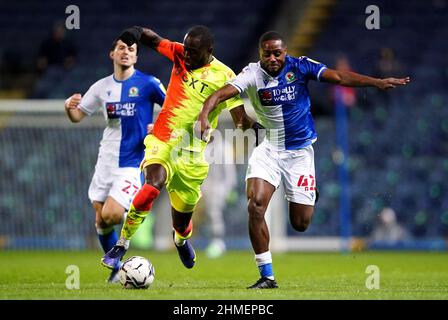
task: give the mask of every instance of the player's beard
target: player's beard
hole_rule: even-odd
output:
[[[278,76],[282,70],[284,65],[280,63],[277,63],[277,65],[271,67],[269,67],[269,64],[262,64],[263,69],[270,75],[276,77],[274,76]],[[276,67],[275,68],[274,71],[272,67]]]
[[[129,65],[120,64],[119,66],[122,71],[124,71],[128,70],[128,69],[133,67],[133,64]]]

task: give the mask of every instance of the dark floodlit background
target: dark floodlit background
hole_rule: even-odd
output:
[[[446,87],[448,80],[448,0],[377,1],[318,1],[219,0],[107,1],[24,1],[0,1],[0,173],[0,248],[15,249],[98,248],[94,226],[94,213],[87,196],[104,122],[99,114],[78,125],[71,124],[63,113],[63,100],[75,92],[84,93],[95,81],[112,73],[112,64],[108,52],[112,41],[122,29],[134,25],[148,26],[165,38],[181,42],[188,28],[197,24],[208,25],[215,35],[215,56],[238,73],[248,62],[257,60],[258,37],[265,31],[275,29],[286,37],[290,55],[308,55],[332,68],[347,69],[378,77],[411,77],[412,82],[406,87],[380,93],[376,88],[344,89],[318,83],[310,83],[312,109],[319,138],[314,146],[317,181],[321,196],[310,228],[304,234],[296,234],[288,225],[286,203],[279,192],[268,215],[273,234],[288,241],[278,245],[278,249],[299,250],[304,247],[298,239],[315,239],[328,249],[342,239],[353,239],[352,248],[379,248],[445,250],[448,233],[448,97]],[[244,176],[246,164],[239,164],[237,188],[227,202],[224,214],[227,247],[239,249],[249,248]],[[169,240],[169,207],[167,197],[159,199],[155,207],[147,244],[157,249],[166,248]],[[139,54],[138,70],[156,75],[167,87],[172,63],[145,47]],[[195,215],[195,240],[199,247],[205,246],[210,230],[203,204]],[[72,3],[80,9],[80,29],[67,30],[65,9]],[[380,9],[380,29],[368,30],[366,8],[373,3]],[[221,128],[233,128],[227,113],[221,122]],[[336,239],[326,245],[325,239]],[[251,112],[250,102],[245,107]]]

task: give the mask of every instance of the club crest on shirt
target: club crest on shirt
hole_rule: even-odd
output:
[[[295,74],[294,73],[290,71],[291,72],[286,73],[285,78],[288,84],[289,83],[290,83],[296,80]]]
[[[139,91],[137,87],[131,87],[129,90],[129,97],[138,97],[139,95]]]
[[[159,150],[158,146],[153,146],[151,152],[153,155],[157,154],[157,153]]]
[[[200,78],[204,80],[205,79],[208,77],[209,73],[209,71],[207,67],[201,74]]]

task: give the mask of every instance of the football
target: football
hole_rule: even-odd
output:
[[[124,261],[119,271],[119,279],[124,288],[129,289],[146,289],[153,283],[155,274],[154,266],[152,264],[149,260],[143,257],[139,256],[133,256]]]

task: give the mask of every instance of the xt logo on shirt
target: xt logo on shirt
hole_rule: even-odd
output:
[[[188,77],[188,75],[186,71],[180,67],[175,68],[175,75],[180,76],[183,82],[189,87],[202,93],[208,86],[207,84],[199,80],[192,77]],[[206,70],[207,71],[203,71],[201,75],[201,79],[205,79],[208,75],[208,71]]]
[[[207,84],[202,82],[197,79],[195,79],[192,77],[189,79],[187,75],[185,74],[181,76],[184,83],[188,84],[189,87],[193,87],[191,88],[200,91],[200,93],[203,93],[204,89],[208,87],[208,85]]]
[[[296,103],[298,99],[298,86],[295,84],[288,84],[284,85],[270,88],[260,89],[258,90],[258,94],[262,105],[267,106],[271,106],[284,104],[289,103]]]
[[[115,119],[123,117],[134,116],[136,111],[135,108],[136,103],[132,102],[127,103],[113,102],[107,102],[106,105],[107,115],[109,119]]]

